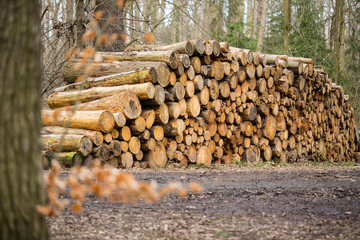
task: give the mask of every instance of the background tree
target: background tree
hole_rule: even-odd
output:
[[[284,29],[283,33],[284,39],[284,51],[287,52],[289,51],[289,36],[291,24],[291,0],[284,0]]]
[[[259,29],[257,45],[257,51],[261,52],[262,50],[264,38],[266,24],[268,8],[269,8],[269,0],[263,0],[263,4],[261,16],[260,29]]]
[[[77,0],[76,3],[76,43],[79,48],[83,48],[84,46],[84,44],[82,40],[82,37],[86,30],[85,8],[85,5],[84,0]],[[66,8],[70,8],[72,7],[71,5]]]
[[[99,47],[99,50],[104,51],[122,51],[125,46],[124,42],[125,38],[124,34],[126,33],[124,23],[125,23],[124,18],[124,11],[127,0],[117,1],[119,0],[96,0],[96,7],[95,11],[102,11],[102,15],[99,21],[99,28],[104,30],[104,34],[113,35],[111,34],[116,34],[118,37],[116,41],[108,45]]]
[[[0,220],[0,239],[16,240],[27,239],[47,239],[48,235],[45,219],[36,212],[36,205],[44,203],[44,193],[40,152],[40,79],[40,24],[39,1],[15,0],[7,2],[2,1],[0,5],[0,37],[1,41],[0,48],[0,99],[1,103],[0,114]]]
[[[335,22],[334,39],[335,45],[334,43],[335,63],[335,71],[334,75],[335,81],[337,84],[339,81],[339,74],[342,68],[343,64],[344,39],[345,21],[345,0],[336,0],[335,11]]]

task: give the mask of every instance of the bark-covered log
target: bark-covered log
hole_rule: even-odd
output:
[[[53,110],[42,110],[41,114],[43,126],[58,126],[76,128],[86,129],[105,132],[105,133],[109,132],[113,129],[115,125],[115,121],[114,117],[112,113],[108,111],[78,111],[74,112]]]
[[[143,83],[141,84],[127,85],[112,87],[96,87],[89,89],[85,90],[64,92],[59,92],[51,94],[48,98],[48,103],[51,108],[62,107],[76,104],[77,103],[83,103],[92,101],[111,96],[118,95],[123,96],[123,98],[127,100],[134,99],[133,95],[135,94],[140,100],[145,100],[154,99],[156,93],[154,87],[153,83]],[[129,91],[131,93],[125,93]]]
[[[87,137],[97,146],[101,145],[102,144],[104,139],[102,133],[98,131],[94,131],[90,130],[75,128],[66,128],[58,126],[46,126],[42,128],[41,133],[41,134],[46,135],[52,134],[59,135],[83,135]]]
[[[113,113],[121,113],[128,119],[133,119],[137,118],[140,114],[142,109],[139,101],[137,97],[134,93],[126,92],[118,94],[108,97],[102,98],[97,100],[66,107],[56,109],[55,111],[88,111],[101,110],[105,110],[109,111]],[[122,116],[117,116],[117,120],[121,126],[122,123]]]
[[[45,149],[58,152],[65,151],[77,151],[81,152],[84,156],[88,156],[91,152],[93,147],[91,140],[87,137],[83,135],[62,135],[51,134],[47,135],[43,135],[41,136]]]
[[[178,66],[180,62],[179,52],[177,51],[153,51],[141,52],[137,52],[133,51],[135,52],[112,52],[114,53],[106,52],[97,52],[95,58],[97,60],[105,60],[128,61],[143,61],[160,62],[164,62],[168,64],[172,69],[176,69]]]

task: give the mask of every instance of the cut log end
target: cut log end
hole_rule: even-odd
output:
[[[147,160],[148,161],[149,167],[153,168],[158,167],[165,167],[165,166],[167,162],[167,155],[165,147],[162,142],[157,142],[154,150],[150,151],[144,156],[145,160]]]
[[[212,155],[210,149],[206,146],[201,146],[198,151],[196,161],[197,164],[203,164],[207,166],[211,166],[212,159]]]

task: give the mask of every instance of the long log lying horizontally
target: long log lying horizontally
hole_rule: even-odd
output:
[[[55,134],[56,135],[83,135],[87,137],[97,146],[101,145],[103,143],[104,139],[102,132],[83,129],[75,128],[67,128],[56,126],[47,126],[42,128],[41,133],[43,135]]]
[[[123,82],[128,81],[124,84],[147,82],[151,78],[150,82],[158,83],[165,88],[169,83],[170,71],[166,63],[161,62],[137,61],[124,61],[98,62],[94,62],[91,66],[92,70],[87,72],[86,71],[86,66],[79,68],[76,66],[80,63],[77,61],[73,61],[64,64],[63,69],[63,76],[64,80],[68,83],[73,83],[82,75],[86,74],[90,78],[95,78],[107,76],[122,73],[124,75],[122,79]],[[61,91],[70,90],[71,88],[58,87],[53,91]]]
[[[95,58],[97,60],[105,60],[128,61],[143,61],[160,62],[164,62],[168,64],[172,69],[176,69],[180,63],[179,52],[175,51],[154,51],[150,52],[118,52],[114,53],[102,52],[97,52]]]
[[[46,148],[52,151],[77,151],[81,152],[84,156],[86,156],[90,154],[92,150],[92,143],[89,138],[83,135],[56,135],[52,134],[50,135],[42,135],[42,141]]]
[[[65,111],[88,111],[101,110],[105,110],[109,111],[113,113],[122,113],[125,118],[130,119],[134,119],[140,116],[142,108],[140,103],[137,97],[134,93],[126,92],[120,92],[122,93],[111,96],[102,98],[92,101],[78,104],[70,106],[59,108],[56,110]],[[117,121],[122,121],[123,119],[118,118],[123,116],[117,116]]]
[[[77,102],[83,103],[118,94],[121,94],[125,92],[132,92],[136,94],[140,100],[147,100],[155,98],[155,89],[152,83],[144,83],[142,84],[126,85],[111,87],[96,87],[89,89],[85,90],[64,92],[59,92],[51,94],[48,98],[48,103],[51,108],[62,107],[66,106],[73,105]]]
[[[51,110],[41,110],[42,124],[45,126],[60,126],[65,127],[85,129],[105,132],[106,133],[110,132],[115,126],[115,121],[114,117],[112,113],[108,111],[77,111],[73,112],[69,111]]]

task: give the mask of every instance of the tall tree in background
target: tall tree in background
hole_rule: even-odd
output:
[[[258,35],[257,50],[257,51],[261,52],[262,50],[264,39],[265,28],[266,26],[267,14],[269,6],[269,0],[263,0],[263,3],[261,17],[260,27]]]
[[[284,29],[283,33],[284,41],[284,47],[283,47],[285,52],[288,52],[289,50],[289,37],[291,25],[291,0],[284,0]]]
[[[252,13],[253,13],[253,1],[256,1],[254,0],[247,0],[246,13],[246,25],[247,23],[246,31],[246,35],[247,37],[251,37],[252,31],[251,33],[252,29],[253,17],[254,17]]]
[[[328,0],[327,3],[327,19],[328,17],[327,26],[327,45],[329,49],[332,49],[333,43],[332,44],[333,36],[332,26],[333,18],[331,12],[333,0]]]
[[[224,5],[224,0],[211,0],[210,3],[210,17],[212,17],[210,24],[210,28],[211,38],[218,39],[225,34],[224,29],[224,21],[223,17]]]
[[[227,32],[226,38],[223,39],[227,41],[228,41],[230,45],[235,46],[240,46],[240,42],[244,37],[243,30],[244,32],[244,25],[243,16],[244,4],[243,0],[229,0],[228,4],[229,4],[228,16],[226,26],[228,31]]]
[[[48,239],[48,234],[45,219],[36,212],[36,205],[45,203],[40,152],[40,86],[40,37],[39,0],[13,0],[11,1],[1,1],[0,8],[0,100],[1,104],[0,113],[0,214],[0,239],[13,240]]]
[[[99,28],[104,29],[104,33],[111,35],[112,34],[117,34],[118,37],[116,41],[107,46],[102,45],[99,49],[102,51],[122,51],[125,47],[123,35],[125,33],[124,18],[124,10],[127,0],[117,1],[119,0],[96,0],[96,4],[97,6],[96,11],[101,11],[104,13],[99,21]]]
[[[256,11],[256,16],[254,24],[255,34],[254,32],[254,37],[257,38],[261,23],[261,19],[262,13],[264,2],[263,0],[258,0]]]
[[[338,83],[339,81],[339,74],[342,69],[343,63],[344,40],[345,20],[345,0],[336,0],[335,11],[335,21],[334,42],[335,64],[335,75],[334,73],[335,82]]]
[[[82,37],[86,30],[85,23],[86,25],[85,12],[85,7],[84,0],[77,0],[76,3],[76,43],[79,48],[83,48],[84,47],[84,43],[82,41]]]

